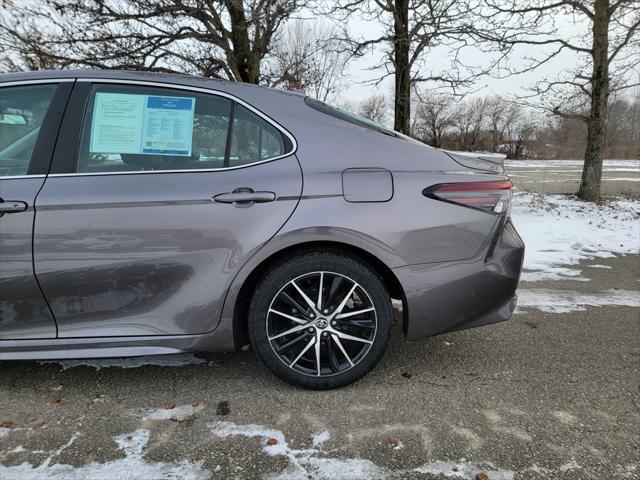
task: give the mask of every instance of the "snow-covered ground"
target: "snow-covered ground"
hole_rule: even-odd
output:
[[[590,281],[588,273],[583,272],[585,261],[590,269],[611,269],[611,267],[597,263],[596,259],[613,257],[617,255],[640,254],[640,200],[613,200],[601,205],[581,201],[574,197],[567,196],[520,193],[514,197],[512,216],[515,225],[526,245],[522,280],[530,282],[561,280]],[[588,293],[559,289],[521,287],[518,291],[518,311],[531,308],[550,313],[565,313],[607,306],[626,306],[640,308],[640,293],[635,285],[629,285],[629,289],[617,290],[593,285],[600,291],[593,293]]]
[[[606,289],[596,294],[588,294],[572,291],[568,291],[556,289],[519,289],[518,294],[518,309],[527,308],[534,308],[546,313],[567,313],[575,311],[586,311],[589,307],[618,306],[626,306],[640,308],[640,292],[627,290],[613,289]]]
[[[139,480],[171,479],[176,480],[205,480],[211,478],[210,473],[202,467],[203,461],[195,462],[183,461],[172,463],[151,461],[144,458],[144,449],[150,440],[151,431],[143,429],[139,429],[131,433],[115,436],[114,441],[123,453],[124,457],[103,463],[92,462],[79,467],[60,463],[52,463],[61,453],[75,442],[80,437],[76,434],[64,445],[58,450],[51,453],[40,465],[34,466],[27,462],[11,467],[0,465],[0,480],[85,480],[89,479],[98,480],[112,479]]]
[[[468,479],[475,478],[478,472],[485,472],[492,480],[514,480],[514,471],[497,468],[489,462],[478,463],[468,462],[464,459],[456,462],[448,461],[434,461],[413,469],[393,470],[379,466],[369,460],[357,458],[335,458],[328,455],[333,451],[322,447],[330,438],[329,432],[324,432],[314,435],[313,444],[314,448],[297,449],[290,447],[282,431],[258,425],[237,425],[231,422],[218,421],[208,424],[212,434],[220,438],[232,436],[241,436],[259,439],[263,451],[268,455],[281,455],[288,459],[289,463],[286,469],[278,474],[267,475],[263,477],[272,480],[302,480],[310,478],[321,480],[357,480],[373,478],[382,479],[403,477],[413,473],[427,473],[455,479]],[[322,435],[322,441],[316,441]]]
[[[433,460],[415,468],[396,469],[380,466],[369,460],[358,458],[343,458],[331,455],[339,452],[341,448],[324,447],[331,439],[330,433],[324,431],[313,435],[313,448],[293,448],[282,431],[260,425],[240,425],[224,421],[215,421],[208,425],[212,437],[223,439],[230,437],[243,437],[257,440],[265,454],[272,456],[282,456],[289,463],[281,473],[266,474],[263,478],[273,480],[301,480],[312,478],[319,480],[359,480],[372,478],[383,479],[401,478],[415,474],[428,474],[450,479],[473,480],[479,472],[484,472],[491,480],[513,480],[516,474],[513,470],[500,468],[489,462],[473,462],[462,458],[455,461]],[[61,453],[82,437],[77,432],[59,449],[50,453],[37,467],[27,462],[13,466],[0,466],[0,477],[4,480],[15,480],[28,478],[36,480],[70,480],[91,479],[100,480],[109,478],[144,480],[167,479],[202,480],[219,477],[215,474],[221,467],[217,466],[211,471],[204,469],[202,461],[163,462],[145,458],[145,450],[150,442],[151,430],[141,428],[129,433],[116,436],[112,439],[125,456],[103,463],[93,462],[77,467],[72,465],[54,462]],[[539,467],[535,463],[521,469],[521,474],[542,473],[552,475],[582,468],[574,459],[553,469]],[[162,416],[146,419],[153,421],[167,421],[169,417]],[[26,451],[23,446],[14,448],[14,454]]]
[[[516,168],[523,168],[528,169],[532,168],[541,169],[547,169],[565,171],[573,171],[582,172],[584,160],[566,159],[560,159],[558,160],[509,160],[505,161],[505,165],[508,169],[512,170]],[[607,172],[611,171],[624,172],[636,172],[640,171],[640,160],[603,160],[603,171]]]
[[[601,205],[581,201],[574,197],[555,195],[543,195],[520,193],[514,197],[512,213],[513,222],[526,244],[523,279],[527,281],[554,280],[589,280],[581,276],[582,270],[574,267],[583,261],[627,254],[640,254],[640,200],[613,200]]]
[[[524,191],[539,193],[560,194],[567,194],[577,192],[583,169],[583,160],[511,160],[505,162],[506,171],[512,179],[516,187]],[[603,193],[609,195],[625,195],[640,196],[640,160],[605,160],[603,164],[602,185]]]

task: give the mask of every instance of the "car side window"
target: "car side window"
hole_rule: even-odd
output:
[[[199,169],[222,168],[224,164],[226,145],[231,108],[231,99],[182,90],[128,85],[95,85],[91,92],[84,118],[76,169],[80,173]]]
[[[284,155],[285,149],[282,133],[263,119],[243,106],[237,104],[234,116],[231,149],[229,160],[230,166],[235,166],[244,165]]]
[[[245,165],[281,156],[285,150],[283,137],[280,131],[245,107],[225,97],[184,90],[134,85],[97,84],[93,86],[84,117],[75,172],[81,173],[216,169]]]
[[[57,85],[53,84],[45,85],[16,86],[0,88],[0,177],[7,176],[20,176],[27,175],[32,156],[41,126],[56,91]]]

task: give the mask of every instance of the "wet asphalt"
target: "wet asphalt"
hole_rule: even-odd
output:
[[[385,478],[457,478],[524,479],[640,479],[640,309],[633,307],[612,305],[564,313],[544,313],[536,309],[522,309],[510,322],[406,343],[397,324],[387,355],[376,369],[355,385],[329,392],[304,391],[282,383],[254,358],[253,352],[207,355],[205,363],[166,367],[147,365],[136,368],[96,368],[81,366],[63,370],[59,364],[27,362],[0,363],[0,478],[71,478],[70,472],[102,472],[100,478],[139,478],[144,472],[135,465],[170,468],[154,478],[186,478],[185,472],[196,471],[194,478]],[[523,283],[520,288],[541,288],[604,295],[609,288],[640,292],[640,257],[630,256],[586,262],[613,267],[608,269],[581,267],[589,281],[563,281]],[[151,432],[139,455],[119,448],[115,440],[119,435],[133,443],[139,430]],[[123,461],[129,476],[114,468],[109,474],[86,466],[117,465]],[[66,465],[63,476],[55,477],[55,465]],[[18,470],[16,466],[28,462],[33,470]],[[245,435],[223,435],[230,429]],[[170,470],[181,462],[184,470]]]

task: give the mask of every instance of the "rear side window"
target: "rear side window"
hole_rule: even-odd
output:
[[[96,85],[92,88],[84,118],[76,169],[77,173],[177,170],[219,169],[249,164],[281,156],[285,151],[282,133],[267,122],[244,107],[225,97],[182,90],[131,85]]]
[[[233,126],[233,135],[231,145],[230,162],[231,166],[235,166],[248,164],[283,155],[285,151],[284,141],[281,133],[274,127],[243,106],[237,104],[235,112]]]
[[[57,85],[35,85],[33,86],[26,86],[4,87],[0,88],[0,176],[18,176],[27,175],[39,132],[46,114],[56,91]]]

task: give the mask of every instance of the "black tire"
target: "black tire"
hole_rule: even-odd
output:
[[[251,343],[259,359],[279,378],[289,383],[303,388],[321,390],[337,388],[351,384],[364,376],[376,366],[385,352],[390,336],[393,316],[390,296],[382,280],[370,266],[361,260],[336,250],[305,252],[283,260],[274,265],[259,281],[249,307],[248,326]],[[298,294],[298,282],[311,288],[314,281],[320,286],[325,282],[331,285],[324,285],[317,302],[325,301],[327,309],[334,311],[324,318],[326,312],[321,308],[314,311],[308,302],[302,306],[305,297],[299,296],[290,303],[291,298]],[[296,317],[297,323],[279,314],[282,308],[275,312],[275,302],[281,302],[285,296],[288,304],[297,302],[301,309],[293,307],[288,314]],[[289,331],[289,326],[283,326],[279,332],[271,333],[267,330],[288,321],[292,327],[303,329],[283,337],[280,332]],[[339,312],[336,299],[351,297]],[[289,361],[299,355],[303,355],[295,366],[288,365]],[[309,328],[301,321],[310,322],[309,316],[316,317],[314,324]],[[354,289],[352,295],[344,294],[350,284]],[[294,345],[288,347],[285,353],[280,353],[284,343]],[[345,334],[364,339],[367,343],[356,341]],[[309,373],[316,366],[320,375]],[[302,314],[302,309],[308,312],[306,316]],[[323,293],[328,297],[322,300]]]

